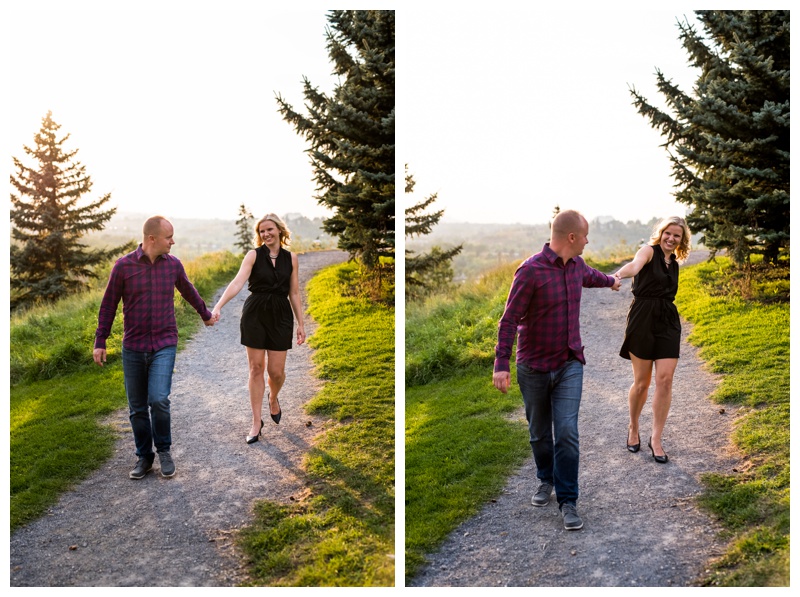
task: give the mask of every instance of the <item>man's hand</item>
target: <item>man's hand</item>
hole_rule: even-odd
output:
[[[619,291],[621,284],[621,279],[618,274],[614,274],[615,281],[613,285],[611,287],[612,291]]]
[[[95,348],[93,352],[93,358],[95,363],[100,366],[103,366],[106,361],[107,357],[107,349]]]
[[[499,371],[493,373],[493,383],[496,388],[503,393],[506,394],[511,384],[510,372],[503,371]]]
[[[213,326],[216,322],[215,318],[212,314],[212,317],[209,319],[204,321],[205,326],[209,327]]]

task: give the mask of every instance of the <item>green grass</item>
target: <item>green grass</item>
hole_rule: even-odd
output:
[[[105,368],[97,367],[91,359],[99,305],[104,290],[97,288],[48,305],[41,305],[12,317],[10,324],[10,526],[12,530],[40,516],[66,491],[99,467],[112,453],[116,433],[102,420],[109,414],[127,405],[124,389],[120,354],[122,332],[120,307],[108,344],[109,357]],[[185,265],[190,278],[208,304],[214,291],[231,279],[238,269],[239,260],[229,252],[205,256]],[[184,342],[203,324],[192,308],[186,309],[180,303],[186,303],[177,294],[176,299],[180,342]]]
[[[289,506],[266,501],[257,506],[255,522],[241,533],[240,544],[249,558],[252,584],[278,586],[393,586],[394,577],[394,309],[361,297],[351,290],[358,279],[356,265],[351,263],[323,269],[309,284],[309,311],[319,325],[310,342],[316,350],[314,358],[319,376],[326,381],[322,391],[306,406],[310,412],[331,417],[335,422],[317,441],[305,460],[307,495],[298,503]]]
[[[406,389],[406,575],[409,579],[425,560],[425,554],[434,550],[458,524],[476,513],[481,506],[501,491],[506,478],[530,455],[527,427],[523,419],[510,416],[520,408],[521,397],[516,386],[505,396],[492,386],[490,367],[464,370],[458,376]]]
[[[736,422],[732,438],[745,457],[745,465],[734,475],[708,474],[704,479],[706,489],[700,501],[725,524],[731,543],[726,554],[713,564],[714,573],[707,584],[727,586],[789,586],[789,508],[790,486],[789,445],[790,441],[789,410],[790,391],[789,302],[775,300],[787,291],[788,268],[770,268],[747,283],[744,293],[759,300],[740,299],[742,274],[733,270],[728,259],[718,258],[715,263],[706,263],[682,270],[677,304],[682,315],[695,325],[689,340],[700,348],[700,355],[713,371],[722,376],[720,385],[712,397],[714,401],[741,404],[743,414]]]

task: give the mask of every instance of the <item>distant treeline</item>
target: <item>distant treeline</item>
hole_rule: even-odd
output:
[[[183,260],[192,259],[206,253],[228,250],[238,253],[235,243],[236,227],[235,220],[211,219],[171,218],[175,231],[175,244],[171,252]],[[299,252],[315,249],[335,249],[338,241],[322,230],[322,218],[310,219],[297,213],[281,215],[292,233],[292,242],[290,249]],[[87,236],[86,243],[91,246],[110,246],[117,245],[132,239],[141,241],[143,223],[151,214],[144,214],[125,212],[117,212],[111,219],[105,229]]]
[[[441,222],[429,234],[406,242],[407,248],[416,251],[429,251],[431,247],[436,246],[446,249],[463,243],[463,251],[453,259],[454,282],[461,282],[474,279],[495,266],[517,260],[522,260],[539,251],[551,235],[548,223],[533,225],[509,224],[449,223]],[[590,221],[589,242],[583,255],[600,260],[631,257],[641,244],[647,241],[657,218],[644,223],[637,220],[624,223],[609,217],[601,217]]]

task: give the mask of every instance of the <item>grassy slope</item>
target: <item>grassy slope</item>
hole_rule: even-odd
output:
[[[102,289],[96,289],[13,317],[10,324],[11,372],[10,407],[10,521],[12,530],[41,515],[66,490],[89,475],[112,453],[116,434],[100,421],[110,413],[126,406],[120,353],[122,330],[120,308],[108,343],[109,357],[107,365],[102,369],[94,365],[91,355]],[[218,288],[230,280],[238,269],[239,259],[229,253],[219,253],[185,264],[188,275],[207,302]],[[177,295],[176,299],[179,334],[183,344],[202,324],[195,311]]]
[[[394,310],[349,294],[356,275],[353,263],[324,269],[309,284],[309,310],[319,325],[310,342],[316,350],[314,358],[319,376],[327,383],[308,406],[310,411],[332,417],[337,423],[320,437],[305,460],[309,494],[301,503],[287,506],[270,502],[260,503],[254,524],[242,533],[241,544],[250,558],[253,584],[281,586],[392,586],[394,580]]]

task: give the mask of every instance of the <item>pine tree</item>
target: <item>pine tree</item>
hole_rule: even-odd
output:
[[[314,171],[318,202],[330,208],[334,214],[323,223],[325,232],[338,237],[339,247],[358,259],[369,270],[377,269],[381,256],[394,257],[395,237],[395,167],[394,121],[395,117],[395,42],[394,10],[334,10],[328,12],[327,49],[339,81],[330,97],[319,91],[304,77],[304,97],[308,116],[298,113],[278,95],[279,112],[310,144],[309,154]]]
[[[10,254],[12,309],[42,300],[53,300],[88,286],[88,279],[97,277],[93,269],[96,265],[104,263],[114,256],[132,248],[135,242],[111,249],[89,249],[78,241],[88,232],[102,230],[117,208],[101,209],[110,199],[110,193],[93,202],[81,206],[80,198],[91,191],[92,182],[83,165],[73,159],[78,150],[65,151],[63,145],[70,135],[58,138],[57,133],[60,128],[49,111],[42,121],[42,127],[35,137],[35,148],[24,146],[24,150],[38,165],[34,168],[24,165],[20,159],[13,158],[17,174],[9,178],[19,194],[11,194],[12,244]]]
[[[414,254],[411,250],[405,249],[405,266],[406,300],[416,300],[434,292],[446,290],[452,280],[453,274],[451,263],[453,258],[462,251],[463,244],[447,250],[437,246],[432,247],[429,253]],[[432,205],[439,196],[435,193],[428,197],[422,202],[405,209],[405,237],[411,237],[429,234],[434,226],[438,223],[445,211],[441,210],[431,213],[425,213],[425,209]],[[415,182],[406,165],[405,176],[405,194],[413,193]]]
[[[692,230],[706,233],[700,240],[713,251],[726,247],[737,265],[749,264],[750,253],[762,253],[766,262],[777,263],[780,249],[789,246],[789,10],[779,11],[695,11],[705,31],[703,36],[687,23],[678,22],[682,44],[689,54],[691,64],[701,70],[691,97],[667,80],[659,69],[656,73],[658,89],[664,95],[673,114],[669,115],[651,105],[633,88],[634,104],[666,138],[664,145],[669,150],[677,191],[676,200],[692,206],[686,220]]]
[[[255,232],[253,227],[254,221],[254,217],[245,204],[241,204],[239,210],[239,217],[236,221],[237,230],[235,246],[239,248],[244,256],[250,250],[254,248],[254,244]]]

